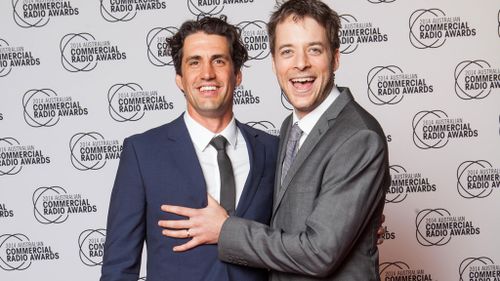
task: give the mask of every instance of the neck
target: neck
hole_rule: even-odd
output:
[[[200,114],[196,112],[192,112],[192,111],[188,109],[187,112],[190,116],[194,120],[207,129],[214,133],[218,133],[225,129],[233,118],[233,112],[229,111],[223,115],[211,116],[200,115]]]

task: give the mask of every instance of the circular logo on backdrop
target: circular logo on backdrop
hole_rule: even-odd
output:
[[[396,261],[394,262],[386,262],[380,263],[379,268],[379,274],[382,280],[392,281],[401,280],[411,280],[432,281],[432,275],[428,273],[423,269],[416,269],[412,268],[406,263],[402,261]]]
[[[0,268],[7,271],[19,271],[27,269],[33,262],[42,261],[50,261],[59,259],[60,256],[58,252],[54,251],[51,246],[47,245],[42,241],[30,241],[27,235],[19,233],[14,234],[6,234],[0,235]]]
[[[98,62],[105,61],[117,61],[126,59],[126,53],[121,51],[117,45],[112,45],[110,41],[97,41],[93,35],[89,33],[69,33],[62,37],[60,41],[60,45],[61,61],[63,68],[70,72],[91,71],[96,67]]]
[[[475,28],[470,27],[468,22],[463,20],[459,17],[452,17],[446,16],[445,12],[440,9],[433,8],[431,9],[418,9],[412,13],[409,19],[409,36],[410,42],[414,47],[419,49],[436,48],[443,46],[447,39],[456,37],[460,38],[465,37],[470,37],[475,36],[477,32]]]
[[[249,60],[262,60],[268,57],[270,53],[269,44],[269,37],[267,31],[267,25],[264,21],[260,20],[253,21],[243,21],[236,25],[241,29],[241,39],[244,44],[249,56]]]
[[[386,66],[377,66],[371,69],[367,74],[368,94],[369,100],[376,105],[393,105],[398,103],[407,95],[413,95],[431,93],[434,91],[434,86],[427,83],[425,78],[420,78],[419,75],[411,73],[404,73],[402,69],[395,65],[390,65]]]
[[[412,120],[413,136],[413,142],[418,148],[425,149],[438,149],[443,147],[448,143],[450,139],[458,139],[473,138],[478,136],[478,130],[471,127],[471,123],[464,122],[462,118],[448,118],[448,116],[443,110],[431,110],[429,111],[421,111],[416,114]]]
[[[483,198],[487,197],[492,193],[493,189],[500,189],[500,169],[492,167],[491,163],[485,160],[478,160],[476,161],[466,161],[460,164],[457,170],[457,190],[461,196],[468,199],[477,198]]]
[[[55,125],[59,121],[59,117],[56,113],[55,109],[48,108],[44,109],[43,104],[40,103],[46,98],[53,98],[58,96],[53,90],[49,89],[33,89],[26,92],[23,96],[22,102],[24,111],[24,119],[29,126],[36,127],[50,127]]]
[[[65,0],[37,1],[31,1],[11,0],[13,9],[13,19],[18,26],[23,28],[42,27],[46,25],[51,17],[57,17],[62,16],[66,17],[71,16],[75,16],[79,14],[79,9],[72,4],[71,1]]]
[[[417,242],[423,246],[441,246],[445,245],[455,236],[472,236],[480,234],[480,228],[475,226],[473,222],[467,219],[463,216],[452,216],[448,210],[441,208],[436,209],[424,209],[418,213],[415,220],[416,228],[416,234]]]
[[[88,266],[95,266],[102,265],[102,260],[104,252],[104,245],[106,237],[106,229],[87,229],[80,234],[78,240],[80,261],[81,259],[82,263]]]
[[[33,201],[35,219],[42,224],[59,224],[65,222],[68,218],[70,214],[76,214],[93,213],[97,212],[97,206],[89,202],[89,199],[84,197],[80,194],[68,194],[66,190],[59,186],[51,186],[49,187],[40,187],[35,190],[32,197],[32,203]]]
[[[490,64],[484,60],[467,60],[460,63],[456,66],[454,75],[455,81],[455,92],[459,98],[465,100],[478,99],[482,99],[486,97],[491,93],[492,89],[500,89],[500,69],[491,68]]]
[[[60,117],[88,115],[88,109],[81,106],[79,101],[75,101],[70,97],[59,97],[56,92],[51,89],[31,89],[24,94],[22,99],[24,120],[29,126],[37,128],[40,127],[50,127],[56,125],[59,121]]]
[[[146,111],[170,110],[174,108],[173,102],[168,102],[165,95],[159,95],[157,90],[144,90],[138,83],[126,83],[124,84],[114,84],[108,91],[108,110],[112,119],[118,122],[134,121],[138,121],[144,116]]]
[[[500,275],[500,265],[496,264],[491,258],[482,256],[484,257],[469,257],[465,259],[460,263],[459,268],[460,281],[479,280],[496,280]]]
[[[20,172],[23,166],[36,165],[44,165],[49,164],[51,160],[47,155],[46,157],[42,150],[38,149],[33,145],[22,145],[19,141],[12,137],[7,137],[1,138],[0,136],[0,176],[7,175],[15,175]]]
[[[0,38],[0,77],[6,76],[11,72],[13,67],[30,67],[40,65],[40,59],[33,56],[32,52],[28,50],[21,46],[14,47],[9,45],[9,43],[5,40]]]
[[[379,27],[375,26],[372,22],[359,22],[353,15],[347,14],[339,15],[341,23],[340,36],[340,44],[341,42],[340,51],[343,54],[349,54],[354,52],[358,48],[360,44],[367,44],[380,43],[388,41],[388,35],[382,32]]]
[[[123,146],[116,140],[105,140],[104,136],[97,132],[88,132],[86,133],[82,132],[76,134],[71,137],[69,144],[72,165],[77,169],[81,171],[94,170],[98,170],[105,166],[106,162],[109,160],[119,159]]]
[[[167,54],[168,46],[165,39],[171,37],[179,30],[175,27],[168,26],[170,27],[157,27],[150,30],[146,36],[147,52],[148,59],[153,65],[161,67],[162,66],[173,65],[172,57]]]
[[[17,252],[18,246],[25,242],[29,243],[29,238],[23,234],[18,233],[16,234],[6,234],[0,235],[0,268],[7,271],[20,270],[24,270],[28,268],[31,264],[31,260],[27,254],[19,253]]]
[[[403,167],[399,165],[390,165],[391,184],[387,191],[385,202],[388,203],[399,203],[403,201],[407,198],[408,194],[417,193],[427,193],[436,191],[436,184],[431,183],[427,177],[423,177],[420,173],[410,173]]]
[[[269,121],[262,120],[264,121],[252,121],[245,123],[248,125],[257,129],[259,129],[268,133],[269,134],[277,136],[279,136],[279,129],[276,128],[274,124]]]
[[[35,219],[39,222],[43,224],[50,224],[54,223],[57,224],[62,223],[67,220],[68,216],[64,206],[59,206],[49,200],[55,197],[62,194],[66,194],[66,191],[62,187],[56,186],[50,187],[43,187],[39,188],[33,193],[32,200],[34,208],[34,213]]]
[[[223,0],[187,0],[187,5],[188,9],[193,15],[198,16],[211,16],[216,15],[222,12],[224,8]]]

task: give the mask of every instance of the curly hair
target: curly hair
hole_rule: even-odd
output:
[[[181,70],[183,51],[183,45],[186,38],[190,35],[199,32],[203,32],[210,35],[217,35],[224,36],[227,40],[229,44],[230,55],[234,66],[234,72],[237,73],[248,59],[248,53],[241,40],[241,33],[240,29],[233,25],[226,22],[226,18],[224,15],[219,18],[207,16],[197,20],[190,20],[183,23],[177,33],[166,39],[167,45],[167,53],[172,57],[176,73],[177,75],[182,75]]]

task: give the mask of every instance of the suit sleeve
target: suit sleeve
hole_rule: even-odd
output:
[[[380,210],[384,199],[386,179],[388,168],[385,140],[373,131],[364,130],[356,133],[346,140],[332,156],[324,168],[320,188],[315,200],[314,206],[306,221],[304,230],[297,233],[288,233],[281,229],[273,229],[266,225],[255,222],[234,217],[227,219],[222,228],[218,246],[220,259],[225,261],[249,266],[266,268],[278,271],[316,276],[326,276],[332,274],[349,253],[369,222],[376,210]]]
[[[143,244],[145,237],[145,212],[146,204],[145,195],[138,161],[134,147],[132,143],[129,139],[125,139],[115,180],[111,196],[108,214],[107,232],[104,250],[102,273],[100,281],[137,281],[139,277],[140,268]]]

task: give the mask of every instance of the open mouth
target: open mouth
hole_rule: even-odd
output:
[[[315,80],[315,78],[313,77],[299,77],[301,78],[296,78],[290,79],[290,81],[295,89],[302,91],[309,90],[312,86]]]
[[[199,88],[200,92],[205,93],[212,92],[217,90],[217,87],[214,85],[210,85],[208,86],[202,86]]]

